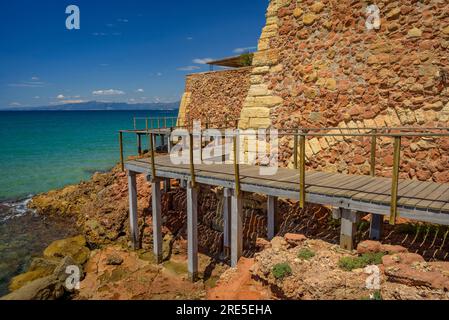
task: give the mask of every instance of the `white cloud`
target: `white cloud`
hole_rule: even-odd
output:
[[[97,90],[92,92],[93,95],[99,96],[116,95],[123,95],[126,93],[120,90],[110,89],[106,89],[108,90]]]
[[[9,106],[14,107],[21,106],[21,103],[17,102],[11,102],[9,105]]]
[[[163,73],[159,72],[155,75],[157,75],[159,77],[163,75]]]
[[[40,99],[40,96],[35,96],[34,99]]]
[[[187,66],[183,67],[177,68],[178,71],[192,71],[201,69],[200,67],[196,66]]]
[[[94,36],[107,36],[108,34],[107,33],[99,32],[95,32],[91,34]]]
[[[61,94],[57,96],[57,99],[62,100],[66,98],[64,95]]]
[[[99,65],[102,67],[108,67],[109,65],[110,64],[103,63]]]
[[[237,54],[242,54],[248,52],[250,52],[258,48],[256,47],[247,47],[243,48],[237,48],[232,51]]]
[[[210,62],[214,60],[210,58],[196,58],[198,59],[194,59],[193,62],[197,64],[208,64],[206,63]]]
[[[32,81],[33,82],[25,81],[26,82],[8,84],[9,87],[14,87],[31,88],[39,88],[44,86],[45,84],[44,82]]]
[[[41,79],[39,77],[35,76],[31,77],[31,80],[34,81],[38,81]]]
[[[143,93],[144,91],[144,89],[137,89],[136,92],[139,93]]]
[[[194,38],[189,36],[189,37],[186,38],[186,40],[190,41],[194,39]]]
[[[126,23],[130,21],[127,19],[119,18],[118,20],[117,18],[117,22]]]

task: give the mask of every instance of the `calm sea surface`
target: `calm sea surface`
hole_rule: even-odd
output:
[[[0,112],[0,296],[8,292],[7,287],[11,277],[25,270],[33,257],[41,255],[42,251],[51,241],[67,237],[78,233],[71,227],[73,223],[38,216],[27,209],[26,205],[32,195],[89,179],[94,172],[107,170],[113,167],[119,160],[118,129],[133,129],[133,117],[176,117],[178,112],[146,111],[82,111],[78,112]],[[125,135],[125,155],[136,154],[136,139],[134,135]],[[141,129],[145,127],[145,122],[137,122]]]
[[[28,195],[43,192],[87,179],[96,171],[107,170],[119,161],[118,129],[131,129],[133,125],[133,117],[148,117],[177,116],[177,112],[113,111],[89,111],[87,112],[0,112],[0,201],[27,197]],[[127,153],[136,152],[135,136],[127,136],[125,147]],[[145,127],[144,120],[138,125]]]

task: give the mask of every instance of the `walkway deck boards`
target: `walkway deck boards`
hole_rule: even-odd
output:
[[[389,215],[391,193],[391,179],[387,178],[308,171],[306,175],[306,201],[313,203],[337,206],[355,210],[378,214]],[[449,225],[449,184],[444,184],[406,180],[400,180],[398,194],[398,210],[400,215],[421,221],[432,222]],[[281,167],[274,176],[262,176],[258,166],[240,165],[240,182],[243,191],[264,193],[269,195],[294,199],[299,199],[299,171]],[[195,173],[197,181],[201,183],[231,188],[234,184],[234,166],[230,164],[220,164],[218,165],[195,165]],[[162,178],[184,179],[188,180],[190,176],[190,165],[173,165],[169,156],[158,156],[156,160],[156,174]],[[151,159],[139,159],[126,162],[127,169],[138,173],[151,174]]]

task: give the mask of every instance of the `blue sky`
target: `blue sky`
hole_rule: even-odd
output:
[[[235,55],[236,49],[255,47],[265,21],[265,12],[269,0],[174,0],[170,1],[136,0],[117,1],[95,0],[27,0],[16,0],[3,3],[0,12],[0,107],[29,106],[41,106],[78,101],[165,102],[178,101],[183,91],[185,75],[194,72],[208,71],[208,66],[201,63],[205,59],[214,59]],[[67,5],[78,5],[81,13],[81,30],[67,30],[65,26]]]

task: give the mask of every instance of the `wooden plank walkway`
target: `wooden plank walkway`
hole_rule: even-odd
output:
[[[306,176],[306,194],[308,202],[339,207],[376,214],[389,215],[391,195],[391,179],[387,178],[307,171]],[[444,184],[406,180],[400,180],[398,195],[398,209],[400,216],[420,221],[449,225],[449,184]],[[299,171],[281,167],[274,176],[261,176],[259,166],[240,165],[240,172],[242,191],[260,193],[273,196],[294,199],[299,198]],[[196,180],[200,183],[234,189],[234,168],[232,164],[195,165]],[[185,180],[190,180],[190,165],[173,165],[169,156],[158,156],[156,160],[156,173],[158,177]],[[127,162],[125,167],[129,170],[139,173],[151,174],[151,159],[141,159]]]
[[[307,171],[305,179],[306,202],[331,206],[334,218],[341,219],[340,245],[347,250],[353,250],[357,223],[363,214],[371,213],[370,238],[381,239],[384,216],[390,216],[390,206],[392,181],[388,178]],[[164,180],[165,189],[169,188],[171,179],[179,179],[187,190],[187,223],[188,265],[189,277],[193,282],[197,279],[198,265],[198,190],[191,182],[190,164],[174,165],[169,155],[156,157],[156,174],[153,178],[151,160],[146,158],[129,161],[125,163],[129,178],[131,239],[135,248],[139,247],[139,230],[137,222],[137,191],[135,175],[140,174],[146,175],[152,186],[153,247],[158,263],[162,261],[161,184]],[[223,245],[225,254],[230,252],[231,266],[236,266],[243,250],[243,199],[241,193],[236,192],[234,164],[222,164],[208,165],[195,165],[195,183],[224,187],[225,205],[223,206],[224,228],[224,240]],[[449,225],[449,184],[444,184],[406,180],[400,180],[398,188],[398,210],[399,216],[419,221],[445,225]],[[263,176],[258,166],[240,165],[240,190],[249,193],[258,193],[267,195],[267,237],[272,238],[276,233],[277,201],[280,197],[295,200],[300,198],[299,171],[280,167],[275,175]]]

